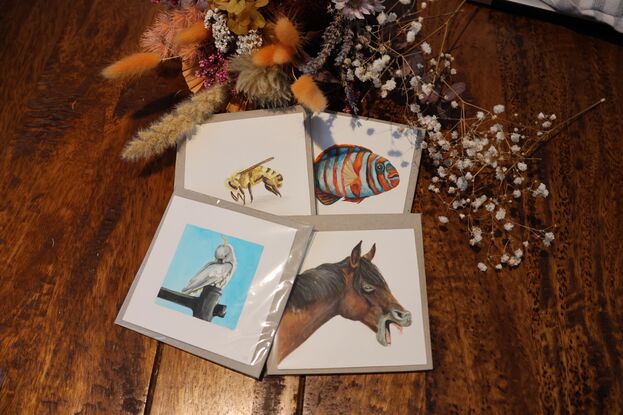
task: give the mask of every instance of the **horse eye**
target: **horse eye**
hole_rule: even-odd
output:
[[[362,284],[362,290],[363,288],[364,292],[369,293],[375,290],[375,287],[369,284],[365,283]]]

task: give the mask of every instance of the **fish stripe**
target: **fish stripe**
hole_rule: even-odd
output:
[[[323,158],[318,162],[316,172],[316,180],[317,186],[322,192],[326,192],[326,178],[325,180],[326,173],[326,169],[327,159]]]
[[[368,160],[368,177],[370,181],[373,194],[379,194],[380,192],[379,190],[380,186],[376,180],[376,173],[375,164],[376,156],[372,155],[371,154]]]
[[[391,189],[388,182],[385,177],[386,171],[384,168],[383,174],[379,174],[378,177],[380,183],[383,189],[383,191],[386,191]]]
[[[335,160],[332,156],[331,158],[329,158],[327,162],[326,173],[325,179],[327,187],[327,192],[331,193],[335,192],[334,191],[332,183],[333,167]]]
[[[362,188],[361,195],[370,196],[374,194],[372,191],[371,184],[368,172],[368,160],[371,153],[363,153],[362,162],[362,168],[361,172],[360,177],[362,177]]]
[[[329,183],[327,180],[327,171],[329,168],[329,163],[331,159],[325,159],[323,160],[322,169],[322,185],[321,190],[326,193],[330,193],[329,187]]]
[[[362,178],[365,177],[361,175],[363,153],[360,151],[358,151],[354,158],[353,166],[354,170],[358,177],[360,182],[359,193],[355,195],[353,191],[353,193],[355,197],[360,197],[362,194],[363,184],[364,182]]]
[[[331,185],[332,193],[339,196],[344,196],[341,192],[339,187],[337,173],[338,175],[338,167],[340,163],[340,157],[334,157],[333,156],[331,165],[332,164],[331,168],[332,176]]]
[[[344,182],[344,168],[349,162],[351,165],[355,165],[354,158],[358,156],[357,155],[354,151],[353,147],[348,152],[344,158],[344,165],[342,168],[342,183],[344,183],[344,192],[349,199],[353,199],[356,197],[350,187],[350,183],[348,186]]]

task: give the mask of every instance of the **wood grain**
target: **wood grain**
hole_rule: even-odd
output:
[[[4,100],[0,108],[0,279],[0,414],[49,413],[212,413],[216,414],[471,413],[623,413],[623,230],[622,207],[623,163],[623,37],[569,20],[550,21],[467,4],[453,27],[459,78],[467,83],[469,99],[484,107],[506,102],[509,111],[533,116],[540,111],[555,112],[562,120],[604,96],[608,104],[578,120],[538,152],[538,172],[551,191],[547,203],[524,206],[529,223],[540,217],[557,225],[557,239],[549,252],[534,247],[523,265],[514,271],[479,273],[474,266],[477,259],[458,227],[439,228],[435,217],[441,213],[426,191],[431,175],[423,169],[413,209],[424,213],[424,238],[434,370],[423,373],[268,378],[259,382],[112,324],[154,233],[173,188],[174,152],[148,163],[126,164],[118,158],[124,144],[134,133],[189,94],[176,68],[163,68],[143,78],[119,83],[104,82],[98,75],[100,69],[124,54],[135,51],[139,35],[158,9],[148,2],[102,1],[34,0],[30,2],[3,2],[0,17],[0,91]],[[430,2],[431,12],[451,10],[460,1]],[[393,113],[371,107],[372,115],[390,119]]]

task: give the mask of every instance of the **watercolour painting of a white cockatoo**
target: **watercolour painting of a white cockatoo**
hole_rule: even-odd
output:
[[[196,296],[200,295],[202,289],[207,286],[213,286],[222,289],[226,286],[235,272],[236,264],[236,259],[233,247],[228,243],[226,238],[222,235],[223,243],[216,248],[214,255],[215,259],[204,265],[190,280],[181,293]]]

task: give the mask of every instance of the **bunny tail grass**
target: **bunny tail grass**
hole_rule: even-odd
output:
[[[211,31],[205,27],[203,21],[200,21],[183,30],[177,34],[174,40],[176,44],[182,46],[205,41],[211,35]]]
[[[291,89],[294,96],[299,103],[314,112],[320,112],[325,110],[327,106],[327,99],[310,75],[303,75],[291,85]]]
[[[127,144],[122,153],[122,158],[127,161],[135,161],[148,158],[160,154],[186,137],[199,124],[210,118],[223,105],[227,98],[229,86],[225,84],[217,84],[194,95],[189,99],[179,104],[171,113],[167,114],[146,129],[138,132],[136,136]]]
[[[156,53],[135,53],[119,60],[118,61],[103,69],[101,75],[108,79],[115,79],[139,75],[147,71],[156,67],[161,62],[161,56]]]
[[[294,24],[289,18],[283,16],[278,18],[275,24],[274,31],[275,35],[280,43],[294,49],[300,48],[301,36],[298,30]]]

